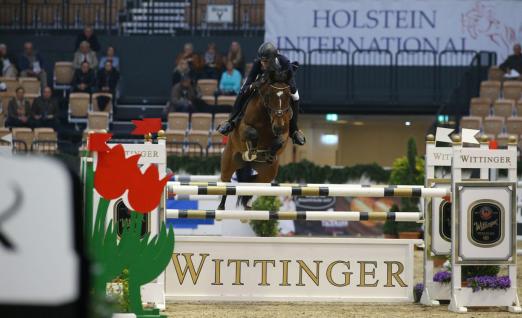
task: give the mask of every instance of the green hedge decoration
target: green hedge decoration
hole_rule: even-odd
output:
[[[281,182],[314,183],[330,183],[341,184],[361,178],[363,175],[377,183],[386,183],[390,176],[390,172],[385,170],[377,164],[357,165],[350,167],[343,167],[339,168],[328,166],[320,166],[306,160],[296,163],[291,163],[280,167],[276,181]],[[168,167],[176,173],[181,171],[191,175],[212,175],[219,174],[220,166],[220,157],[210,157],[206,158],[169,156],[167,160]]]

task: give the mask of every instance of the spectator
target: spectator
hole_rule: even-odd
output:
[[[80,69],[77,69],[74,74],[72,82],[73,91],[76,92],[92,93],[94,86],[95,88],[96,81],[94,71],[90,67],[89,62],[83,62]]]
[[[32,117],[35,127],[49,127],[56,128],[56,124],[58,120],[58,114],[59,110],[57,102],[52,96],[52,91],[50,87],[45,87],[43,91],[43,95],[35,99],[32,105],[31,112]]]
[[[75,50],[76,52],[79,48],[82,42],[86,41],[90,44],[90,48],[97,53],[100,49],[100,45],[96,36],[93,32],[93,31],[92,27],[88,26],[86,26],[81,34],[78,35],[75,44]]]
[[[201,58],[198,54],[194,52],[192,43],[186,43],[184,46],[183,52],[179,54],[178,55],[176,59],[176,65],[178,64],[180,60],[186,60],[188,63],[190,68],[195,74],[200,72],[202,70],[203,64],[201,60]]]
[[[25,89],[19,86],[16,90],[16,95],[10,101],[8,105],[8,114],[6,122],[6,127],[31,127],[30,121],[31,113],[31,109],[29,101],[25,97]]]
[[[518,43],[514,45],[513,50],[514,54],[509,56],[500,66],[500,70],[501,69],[506,73],[510,72],[512,69],[516,71],[522,76],[522,52],[521,45]]]
[[[91,50],[89,42],[85,41],[81,42],[79,50],[75,52],[73,62],[73,67],[78,70],[81,66],[83,62],[85,62],[89,63],[89,64],[92,69],[96,69],[98,65],[98,60],[95,52]]]
[[[209,43],[207,50],[204,55],[204,78],[214,79],[218,79],[221,72],[223,66],[223,62],[222,57],[217,51],[215,43]]]
[[[107,56],[104,56],[100,59],[99,68],[102,69],[105,67],[105,63],[106,61],[110,61],[112,65],[113,68],[118,69],[119,69],[119,57],[115,56],[115,51],[114,47],[110,46],[107,48],[106,55]]]
[[[194,72],[191,70],[187,61],[183,59],[180,59],[172,74],[172,86],[173,86],[180,82],[182,77],[189,77],[193,83],[195,79]]]
[[[198,90],[194,87],[190,78],[185,75],[178,84],[174,85],[171,92],[171,97],[169,105],[168,112],[178,111],[185,112],[193,112],[197,107],[199,103],[200,94]]]
[[[40,82],[42,90],[47,86],[47,74],[44,68],[44,64],[42,59],[39,53],[34,51],[32,42],[24,42],[24,53],[20,56],[18,69],[20,72],[20,76],[25,77],[36,77]]]
[[[114,97],[119,79],[119,74],[118,70],[114,68],[111,62],[107,60],[104,65],[104,70],[99,71],[97,79],[97,89],[101,92],[111,93]]]
[[[236,41],[235,41],[231,43],[227,57],[227,61],[232,61],[234,68],[238,70],[242,75],[244,75],[245,63],[240,44]]]
[[[236,95],[239,93],[241,85],[241,79],[242,81],[241,75],[238,70],[234,69],[234,64],[229,60],[226,65],[226,71],[222,73],[221,78],[219,85],[219,90],[216,95],[224,94],[225,95]]]
[[[16,68],[16,62],[14,58],[7,53],[7,47],[4,43],[0,44],[0,76],[3,77],[12,77],[16,78],[18,74],[18,72]]]

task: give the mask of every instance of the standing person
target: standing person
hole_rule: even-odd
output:
[[[1,42],[0,47],[0,76],[3,77],[7,77],[16,78],[18,74],[18,70],[16,68],[16,62],[14,58],[15,57],[10,56],[7,51],[7,46]]]
[[[232,62],[234,66],[234,68],[238,70],[242,75],[246,75],[244,73],[245,67],[245,63],[240,44],[236,41],[235,41],[231,43],[227,56],[227,60]]]
[[[293,115],[290,121],[290,130],[289,132],[294,144],[299,145],[303,145],[307,142],[304,134],[298,128],[297,122],[299,111],[299,95],[294,77],[293,70],[294,65],[284,56],[279,54],[275,45],[269,42],[265,42],[258,48],[258,58],[254,61],[253,66],[234,104],[233,109],[228,120],[223,122],[218,126],[217,131],[226,136],[236,127],[239,121],[247,100],[253,90],[251,86],[264,71],[271,67],[277,66],[280,71],[284,71],[289,73],[289,79],[288,83],[293,101],[292,106]]]
[[[217,50],[215,43],[209,43],[206,51],[204,55],[204,63],[205,61],[204,70],[204,78],[213,79],[218,79],[220,75],[223,64],[222,57]]]
[[[78,70],[81,66],[83,62],[85,62],[89,63],[90,67],[94,70],[97,68],[98,64],[98,60],[95,52],[91,50],[89,42],[85,41],[81,42],[79,50],[75,52],[73,62],[73,67]]]
[[[103,92],[110,93],[115,97],[116,90],[119,79],[119,72],[115,69],[110,61],[105,61],[104,69],[98,72],[97,81],[97,85],[98,91]]]
[[[19,57],[19,69],[21,77],[36,77],[40,82],[42,91],[47,85],[47,74],[44,69],[44,65],[43,60],[38,52],[34,51],[32,42],[24,42],[24,50],[23,54]]]
[[[173,86],[179,83],[183,77],[189,77],[193,83],[195,80],[194,72],[191,70],[187,61],[188,60],[180,59],[177,64],[173,71],[172,76],[172,86]]]
[[[521,45],[518,43],[514,45],[513,50],[513,55],[511,55],[498,67],[501,69],[506,73],[510,72],[512,69],[519,73],[521,77],[522,75],[522,50]]]
[[[241,82],[242,78],[240,72],[234,68],[232,61],[228,61],[226,65],[226,71],[222,73],[219,85],[219,90],[217,95],[236,95],[239,93],[241,86]]]
[[[73,91],[75,92],[92,93],[94,88],[95,88],[96,80],[94,72],[90,67],[88,62],[83,62],[80,69],[77,69],[74,74],[72,82]]]
[[[31,113],[35,128],[36,127],[51,127],[56,129],[56,125],[58,121],[59,109],[57,101],[52,97],[52,91],[50,87],[45,87],[42,96],[35,99],[32,105],[31,109]]]
[[[114,47],[110,46],[107,48],[106,55],[104,56],[100,59],[99,68],[102,69],[105,67],[105,63],[106,61],[110,61],[112,63],[112,67],[119,70],[119,57],[115,55],[115,51]]]
[[[100,49],[100,45],[96,35],[95,35],[91,26],[85,26],[85,27],[82,33],[78,34],[76,40],[74,49],[75,51],[79,49],[80,45],[83,41],[87,41],[90,45],[90,47],[93,51],[98,52]]]
[[[16,90],[16,95],[12,98],[8,104],[8,111],[6,123],[5,123],[7,127],[30,127],[31,125],[30,121],[31,115],[31,109],[29,101],[25,97],[25,91],[23,87],[18,87]]]

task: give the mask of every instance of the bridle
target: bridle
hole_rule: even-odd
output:
[[[287,113],[289,112],[291,108],[290,104],[287,104],[285,108],[284,107],[283,109],[281,96],[284,94],[284,90],[289,88],[291,86],[287,85],[281,88],[277,87],[272,84],[269,84],[270,87],[277,90],[276,95],[278,96],[279,100],[279,108],[275,108],[275,109],[271,107],[270,106],[267,101],[267,95],[263,95],[260,89],[257,89],[259,95],[262,101],[263,105],[269,114],[269,115],[273,115],[277,117],[282,117]]]

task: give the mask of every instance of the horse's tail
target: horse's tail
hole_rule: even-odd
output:
[[[237,181],[241,183],[246,183],[254,181],[255,178],[254,171],[251,167],[247,166],[246,166],[236,170],[236,173]],[[251,200],[252,196],[238,196],[237,202],[237,206],[242,205],[246,210],[248,202]]]

